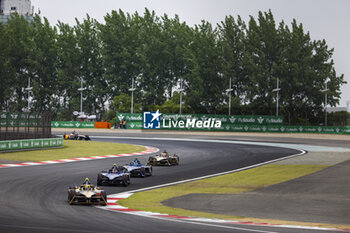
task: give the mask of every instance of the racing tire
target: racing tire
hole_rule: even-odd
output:
[[[150,176],[152,176],[152,171],[153,169],[154,168],[150,167],[145,171],[145,175]]]
[[[149,157],[148,161],[148,165],[153,165],[154,166],[156,164],[155,159],[154,157]]]
[[[72,199],[72,196],[71,191],[68,191],[68,201],[69,203]]]
[[[106,192],[104,192],[102,193],[103,199],[103,201],[101,205],[104,206],[108,205],[107,204],[107,196]]]
[[[74,191],[70,190],[68,192],[68,201],[71,206],[73,204],[72,200],[74,196]]]
[[[141,167],[140,170],[140,177],[144,178],[146,176],[146,172],[144,167]]]
[[[97,179],[97,185],[101,186],[102,184],[102,174],[98,174]]]
[[[122,185],[126,187],[127,186],[129,185],[128,176],[126,175],[124,175],[122,179]]]

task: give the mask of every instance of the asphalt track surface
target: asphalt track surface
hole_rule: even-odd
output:
[[[121,213],[111,212],[90,206],[80,205],[68,205],[67,200],[67,188],[72,185],[81,183],[86,176],[94,183],[98,172],[110,167],[114,163],[125,164],[131,161],[134,157],[117,158],[39,166],[34,166],[0,169],[0,232],[125,232],[176,232],[180,233],[185,232],[238,232],[312,232],[308,230],[275,228],[218,224],[199,224],[148,218]],[[166,149],[169,153],[176,153],[180,155],[180,165],[172,167],[154,167],[154,176],[146,178],[132,178],[130,187],[104,186],[107,194],[115,193],[178,181],[231,170],[299,153],[297,150],[282,148],[210,142],[154,140],[147,134],[147,140],[128,138],[99,138],[94,140],[135,144],[156,147],[162,150]],[[143,163],[147,160],[148,156],[138,157]],[[131,136],[146,137],[140,134]]]

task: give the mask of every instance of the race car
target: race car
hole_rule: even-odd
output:
[[[115,163],[112,168],[106,171],[104,171],[100,172],[97,176],[97,184],[99,185],[103,185],[107,184],[116,185],[128,186],[130,183],[130,174],[127,169],[126,169],[122,166],[117,166]]]
[[[88,182],[88,180],[89,179],[85,179],[87,180],[87,182],[86,182],[79,186],[69,187],[68,192],[68,201],[70,205],[75,204],[96,204],[107,205],[107,197],[106,192],[98,187],[96,187]]]
[[[63,136],[64,139],[71,140],[87,140],[85,141],[91,140],[89,136],[87,135],[80,134],[74,131],[72,133],[68,134],[65,133]]]
[[[170,155],[169,153],[164,150],[164,152],[154,157],[153,156],[149,157],[148,161],[148,165],[154,165],[152,166],[161,165],[159,166],[163,165],[167,166],[178,165],[179,163],[179,159],[178,155],[174,154],[175,155]]]
[[[132,177],[140,177],[151,176],[153,171],[152,166],[148,165],[143,165],[136,157],[135,160],[124,166],[124,168],[128,170],[128,171]]]

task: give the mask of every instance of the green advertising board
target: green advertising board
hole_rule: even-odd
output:
[[[236,115],[230,116],[226,115],[222,115],[200,114],[162,114],[162,119],[169,120],[177,120],[177,121],[181,120],[194,119],[199,120],[206,121],[207,119],[218,120],[222,122],[222,124],[246,124],[251,125],[249,124],[256,125],[283,125],[283,117],[277,116],[259,116],[261,115],[254,116]]]
[[[287,126],[283,125],[283,118],[274,116],[241,116],[213,115],[205,114],[207,115],[195,114],[162,114],[161,118],[162,124],[162,129],[171,130],[214,131],[241,132],[251,132],[274,133],[316,133],[339,134],[350,134],[350,127],[334,127],[312,126]],[[143,117],[141,113],[137,114],[122,113],[117,115],[118,120],[127,120],[127,129],[143,129]],[[196,127],[195,121],[202,121],[203,123],[200,128]],[[217,120],[221,122],[220,127],[214,127]],[[204,127],[206,122],[208,125],[213,127]]]
[[[165,124],[165,126],[169,125],[169,121],[186,121],[189,119],[200,120],[205,121],[209,119],[212,121],[220,121],[223,125],[228,124],[246,124],[251,125],[249,124],[268,125],[283,125],[283,117],[271,116],[229,116],[225,115],[195,114],[162,114],[161,118]],[[122,121],[126,120],[127,124],[127,128],[132,129],[143,129],[143,117],[141,113],[132,114],[128,113],[121,113],[117,115],[117,121]],[[171,126],[170,129],[178,129],[176,128],[182,129],[181,127]],[[197,127],[187,127],[189,129],[193,129]]]
[[[88,122],[70,121],[52,121],[51,123],[51,127],[54,128],[95,128],[95,123],[93,122]]]
[[[123,121],[126,120],[126,124],[127,129],[142,129],[143,127],[143,117],[141,113],[133,113],[135,114],[127,113],[121,113],[117,114],[117,122]]]
[[[45,148],[58,147],[63,146],[63,138],[49,138],[47,139],[34,139],[18,140],[0,141],[0,151],[23,150],[28,149]]]

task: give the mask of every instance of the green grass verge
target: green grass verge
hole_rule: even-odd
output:
[[[162,205],[161,202],[171,198],[185,195],[195,193],[231,194],[238,194],[280,183],[300,177],[319,171],[327,167],[323,165],[266,165],[264,166],[226,175],[206,179],[163,188],[156,189],[143,192],[137,193],[126,199],[118,201],[119,204],[134,209],[183,216],[189,216],[213,218],[226,219],[238,219],[242,217],[206,213],[169,207]]]
[[[0,159],[8,160],[21,161],[32,161],[30,162],[40,161],[75,158],[91,156],[106,155],[128,153],[139,152],[145,150],[145,147],[126,144],[112,143],[99,142],[93,141],[64,141],[64,147],[60,148],[43,150],[28,151],[18,152],[0,153]]]

